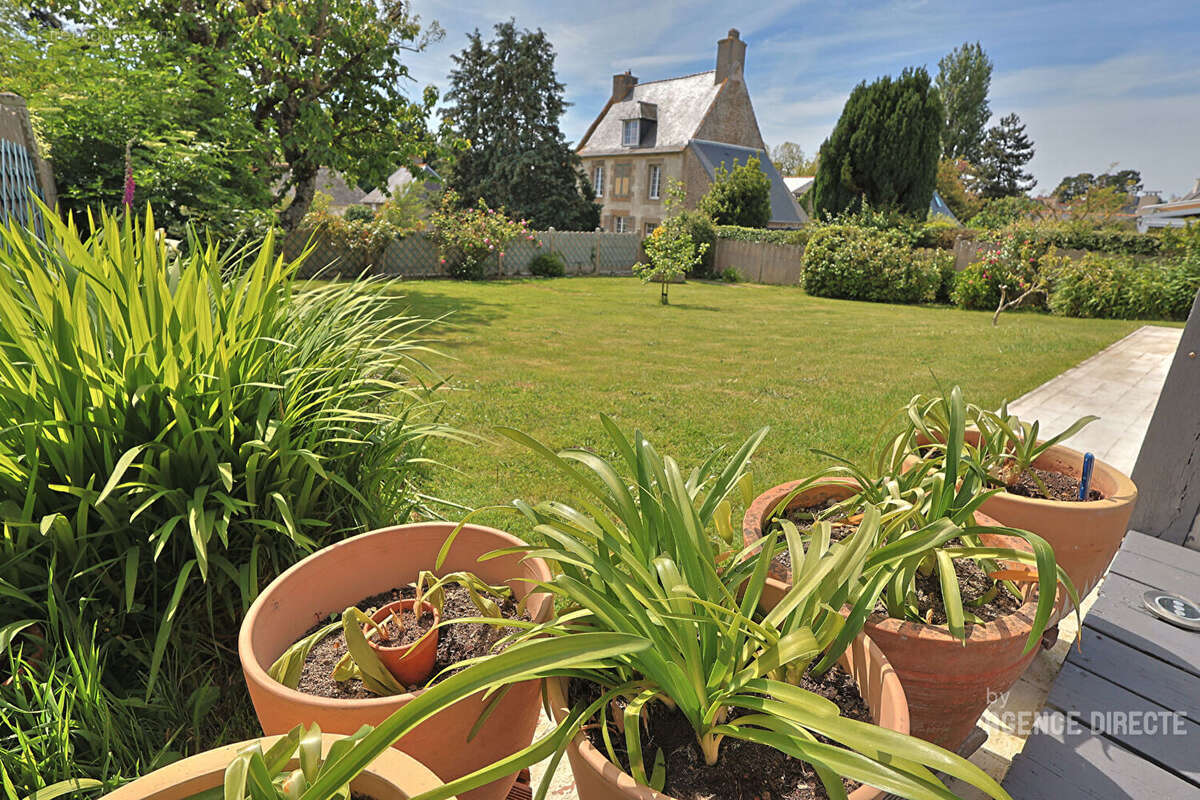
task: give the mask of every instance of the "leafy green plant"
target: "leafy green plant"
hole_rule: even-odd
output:
[[[112,727],[114,761],[95,765],[103,778],[137,769],[163,749],[197,747],[188,731],[250,719],[248,704],[222,690],[221,675],[237,673],[231,632],[265,580],[321,544],[368,525],[402,519],[419,500],[412,480],[428,437],[456,435],[435,420],[432,391],[416,376],[429,374],[428,321],[396,313],[389,300],[357,282],[298,292],[291,279],[299,265],[276,257],[271,237],[255,249],[230,251],[194,236],[178,250],[169,249],[150,215],[90,219],[91,238],[82,239],[74,223],[48,214],[45,241],[12,225],[0,231],[0,412],[10,423],[0,429],[0,501],[7,533],[0,541],[0,629],[32,619],[46,638],[43,670],[65,670],[71,637],[95,633],[99,657],[86,668],[96,704],[138,699],[147,706],[137,725]],[[53,750],[27,761],[5,746],[0,761],[16,784],[32,790],[65,775],[42,766],[60,762]],[[55,747],[62,741],[29,734],[24,741]],[[2,644],[25,640],[28,629]]]
[[[738,283],[744,281],[744,277],[740,270],[734,267],[726,267],[721,273],[721,281],[728,283]]]
[[[1039,439],[1040,421],[1026,422],[1009,412],[1006,402],[999,411],[979,410],[976,420],[980,435],[979,458],[986,476],[997,485],[1012,486],[1025,477],[1032,479],[1044,496],[1050,496],[1045,484],[1033,469],[1033,463],[1048,450],[1074,435],[1100,417],[1093,415],[1085,415],[1057,434],[1044,440]]]
[[[643,248],[649,260],[649,264],[641,263],[634,265],[633,271],[645,283],[657,280],[661,285],[660,301],[664,305],[669,303],[669,284],[696,268],[709,248],[708,243],[695,243],[680,214],[673,214],[643,240]],[[679,181],[671,180],[667,190],[667,209],[675,210],[682,205],[684,197],[682,185]]]
[[[532,259],[529,265],[529,270],[532,275],[539,277],[563,277],[566,273],[566,263],[562,254],[554,251],[540,252]]]
[[[1008,794],[974,765],[929,743],[839,716],[838,706],[789,682],[810,668],[818,673],[832,666],[861,626],[868,597],[860,588],[875,585],[878,570],[927,546],[925,539],[900,541],[885,552],[872,553],[881,514],[869,507],[859,531],[837,543],[831,540],[828,525],[820,525],[806,546],[793,527],[784,534],[797,572],[793,585],[773,608],[758,611],[771,559],[780,550],[774,538],[726,555],[715,531],[719,510],[742,480],[747,463],[767,431],[758,431],[722,464],[719,451],[687,473],[672,458],[660,456],[638,431],[629,440],[605,417],[603,423],[623,471],[589,449],[554,451],[511,428],[499,432],[530,448],[580,491],[579,509],[560,502],[515,503],[534,524],[545,544],[515,549],[553,562],[561,573],[543,588],[556,596],[565,610],[553,625],[533,627],[516,637],[521,640],[561,631],[568,639],[594,631],[621,633],[651,642],[651,647],[563,672],[602,687],[598,700],[576,704],[563,724],[575,729],[598,716],[609,758],[618,764],[608,717],[611,700],[627,701],[616,729],[623,731],[630,772],[641,784],[662,788],[665,778],[660,755],[643,750],[640,716],[650,703],[665,703],[685,715],[708,764],[718,763],[722,740],[732,738],[765,744],[813,764],[830,797],[845,798],[842,776],[911,798],[948,797],[927,768],[942,770],[1003,799]],[[855,607],[846,620],[836,611],[847,602]]]
[[[762,169],[758,158],[752,156],[742,164],[734,163],[731,169],[723,163],[717,166],[711,186],[700,202],[700,210],[719,225],[729,225],[751,228],[765,228],[771,219],[771,203],[770,198],[771,180]]]
[[[860,465],[824,452],[834,463],[810,478],[775,507],[783,510],[800,490],[825,477],[851,477],[858,485],[858,493],[822,512],[822,518],[837,518],[876,507],[883,515],[876,551],[882,554],[902,542],[923,542],[925,546],[890,563],[878,576],[890,617],[928,623],[915,602],[916,575],[937,575],[949,634],[965,640],[965,624],[979,622],[964,603],[954,563],[956,559],[973,559],[989,575],[1009,575],[1000,560],[1033,567],[1037,582],[1037,605],[1025,653],[1036,647],[1052,615],[1059,582],[1078,607],[1075,587],[1055,559],[1052,547],[1037,534],[1015,528],[976,524],[974,513],[999,489],[989,488],[990,480],[978,448],[967,440],[966,429],[983,412],[965,402],[961,389],[955,386],[947,395],[913,398],[899,414],[907,423],[901,432],[876,447],[868,464]],[[986,545],[980,536],[988,534],[1018,537],[1029,543],[1030,552]],[[990,592],[1007,591],[1021,598],[1019,588],[1006,578],[994,580]],[[910,466],[905,460],[919,453],[923,456]]]
[[[349,796],[349,784],[398,739],[441,709],[480,691],[499,691],[509,684],[570,670],[593,661],[636,652],[649,646],[647,641],[626,634],[600,632],[520,642],[501,654],[478,662],[417,695],[376,727],[364,726],[354,734],[337,740],[323,757],[320,728],[297,727],[264,751],[258,742],[235,756],[226,770],[223,786],[198,795],[199,800],[346,800]],[[548,737],[469,776],[415,796],[412,800],[439,800],[485,784],[546,757],[568,726],[564,724]],[[292,760],[298,761],[298,769],[286,769]]]
[[[364,627],[379,629],[378,625],[358,607],[350,606],[340,617],[301,639],[284,651],[268,670],[269,676],[294,690],[298,685],[306,658],[317,643],[341,627],[347,646],[347,652],[333,669],[332,678],[341,681],[360,679],[368,690],[379,696],[407,693],[409,689],[397,682],[367,643]],[[444,607],[445,587],[452,584],[463,587],[482,617],[443,621],[441,625],[488,621],[505,625],[499,605],[492,598],[503,601],[512,597],[512,590],[504,584],[489,585],[473,573],[458,571],[438,577],[431,571],[422,569],[413,585],[415,589],[414,607],[418,609],[425,600],[440,613]]]
[[[932,302],[936,297],[942,278],[940,267],[925,258],[915,257],[902,233],[888,230],[881,231],[859,225],[835,224],[822,227],[811,236],[804,254],[802,284],[807,293],[817,296],[880,302],[909,303]]]

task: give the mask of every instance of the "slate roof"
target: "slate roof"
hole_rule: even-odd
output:
[[[935,188],[931,200],[929,213],[933,216],[943,216],[957,224],[959,221],[956,216]]]
[[[785,176],[784,181],[786,186],[793,195],[798,197],[804,194],[811,189],[815,180],[815,176]]]
[[[656,140],[653,146],[636,148],[638,153],[668,152],[682,150],[698,131],[722,86],[714,82],[715,70],[682,77],[638,83],[624,101],[612,103],[581,144],[578,151],[581,156],[590,156],[629,152],[629,148],[622,148],[622,120],[639,117],[638,103],[649,103],[657,106]]]
[[[800,225],[808,221],[808,217],[796,202],[783,178],[764,150],[692,138],[687,144],[697,156],[710,179],[714,179],[717,166],[724,164],[726,169],[733,169],[735,164],[746,163],[752,157],[758,157],[760,167],[771,181],[771,225]]]
[[[394,197],[403,193],[414,180],[412,173],[406,167],[400,167],[388,177],[387,186],[390,196]],[[419,170],[419,179],[425,184],[427,189],[433,188],[429,184],[440,184],[443,180],[434,170],[427,165],[420,165]],[[366,205],[376,206],[383,205],[388,198],[381,189],[375,189],[363,197],[360,202]]]
[[[339,209],[353,205],[361,204],[366,192],[354,186],[348,185],[340,174],[328,168],[323,167],[318,170],[315,189],[331,197],[331,208]]]

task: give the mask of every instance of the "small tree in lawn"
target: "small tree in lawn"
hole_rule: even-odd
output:
[[[699,264],[709,245],[705,243],[696,243],[682,217],[673,211],[683,205],[685,191],[682,182],[672,180],[668,187],[665,204],[670,216],[644,240],[643,245],[650,263],[640,263],[634,266],[634,272],[646,283],[656,280],[661,284],[661,304],[669,304],[668,289],[670,282],[681,277]]]
[[[723,163],[716,168],[714,181],[706,195],[701,199],[700,208],[711,217],[716,224],[758,228],[765,228],[769,222],[771,214],[770,193],[771,182],[767,175],[763,172],[758,157],[751,157],[743,164],[735,164],[731,171]]]

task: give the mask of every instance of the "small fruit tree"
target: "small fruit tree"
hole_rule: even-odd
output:
[[[634,272],[646,283],[657,280],[661,285],[661,304],[669,304],[668,290],[669,284],[697,266],[709,247],[708,243],[696,243],[682,217],[673,211],[681,206],[685,196],[682,182],[672,180],[667,192],[666,207],[670,216],[644,240],[643,246],[650,263],[640,263],[634,266]]]

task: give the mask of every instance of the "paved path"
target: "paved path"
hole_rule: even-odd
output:
[[[1075,450],[1094,452],[1095,456],[1127,474],[1131,473],[1174,353],[1182,335],[1182,329],[1157,326],[1145,326],[1009,404],[1010,410],[1024,419],[1040,419],[1042,432],[1054,435],[1083,415],[1092,414],[1101,417],[1066,443]]]
[[[1009,404],[1011,410],[1026,420],[1040,419],[1042,430],[1053,435],[1083,415],[1094,414],[1101,417],[1066,443],[1073,448],[1090,452],[1125,473],[1131,473],[1182,332],[1180,328],[1145,326]],[[1040,651],[1025,674],[1004,699],[987,710],[980,721],[990,738],[971,759],[999,781],[1008,772],[1013,756],[1022,750],[1028,732],[1011,730],[1005,723],[1016,712],[1035,713],[1041,709],[1078,631],[1073,615],[1060,623],[1060,639],[1052,649]],[[547,796],[559,800],[577,797],[565,758]],[[953,781],[949,785],[965,800],[987,797],[972,788]],[[1098,588],[1081,605],[1085,615],[1097,598]],[[544,764],[532,768],[535,784],[544,773]],[[538,734],[551,729],[544,717]]]

